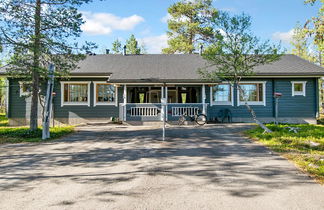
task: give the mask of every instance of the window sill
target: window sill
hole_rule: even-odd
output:
[[[253,105],[262,106],[266,106],[264,102],[257,102],[253,101],[255,102],[250,101],[252,102],[247,102],[248,105]],[[245,102],[239,102],[240,107],[241,106],[245,105]]]
[[[291,95],[294,96],[304,96],[306,95],[302,92],[295,92]]]
[[[89,106],[90,108],[90,104],[87,102],[83,103],[85,102],[66,102],[62,104],[61,107],[66,106]]]
[[[118,106],[117,103],[113,102],[98,102],[94,104],[94,108],[96,106]]]
[[[212,101],[211,106],[216,106],[214,105],[218,106],[216,105],[222,105],[233,106],[233,103],[231,102],[213,102]]]

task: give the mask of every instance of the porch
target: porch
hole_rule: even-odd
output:
[[[123,103],[119,103],[119,116],[122,121],[163,121],[164,112],[161,101],[164,97],[167,103],[165,107],[166,117],[166,121],[175,121],[179,119],[179,116],[184,115],[193,116],[200,113],[206,114],[207,106],[206,102],[205,85],[199,85],[195,84],[195,85],[141,85],[123,85]]]

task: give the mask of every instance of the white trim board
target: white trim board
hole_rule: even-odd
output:
[[[306,85],[307,81],[291,81],[292,91],[292,96],[306,96]],[[302,84],[303,90],[304,91],[295,91],[294,88],[294,84],[295,84],[297,83]]]
[[[241,81],[240,84],[262,84],[263,86],[263,101],[250,101],[249,100],[248,105],[261,105],[266,106],[266,85],[267,81]],[[241,102],[240,100],[240,96],[239,89],[237,89],[237,106],[244,105],[245,105],[245,102]]]
[[[61,88],[61,107],[66,106],[86,106],[90,107],[90,100],[91,102],[90,95],[90,90],[91,81],[62,81],[60,82]],[[88,86],[88,95],[87,102],[64,102],[64,84],[87,84]]]
[[[211,86],[209,87],[210,89],[210,106],[219,105],[225,105],[234,106],[234,89],[232,85],[230,83],[226,82],[223,82],[216,85],[228,85],[230,86],[231,96],[231,101],[219,102],[214,102],[213,99],[213,87],[215,86]]]
[[[93,98],[94,102],[93,100],[93,105],[94,107],[99,106],[111,106],[113,105],[117,107],[118,105],[118,86],[115,85],[111,83],[108,83],[104,81],[93,81],[94,86],[93,87],[93,96],[94,96]],[[115,86],[115,102],[97,102],[97,93],[96,88],[97,84],[104,84],[111,85]]]

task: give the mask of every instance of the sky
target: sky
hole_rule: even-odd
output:
[[[167,46],[167,20],[168,16],[167,11],[168,7],[178,0],[103,0],[105,1],[94,0],[93,2],[83,5],[78,9],[82,12],[85,23],[82,27],[83,32],[79,41],[92,41],[98,45],[97,54],[104,53],[106,49],[111,49],[111,43],[118,38],[124,45],[126,39],[133,33],[140,43],[144,43],[148,53],[153,54],[161,53],[161,49]],[[239,14],[243,12],[252,17],[252,30],[254,34],[264,40],[268,39],[272,42],[277,43],[281,42],[283,47],[289,51],[291,47],[289,43],[293,32],[292,30],[298,22],[304,24],[306,20],[316,15],[320,6],[319,4],[312,6],[303,4],[303,0],[214,0],[213,4],[216,9],[228,12],[232,14]]]

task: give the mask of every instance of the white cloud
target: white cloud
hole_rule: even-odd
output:
[[[276,32],[272,34],[272,38],[275,40],[277,40],[281,41],[285,43],[290,43],[290,42],[292,39],[293,33],[294,35],[294,31],[292,28],[290,31],[286,32]]]
[[[167,23],[169,19],[170,20],[171,19],[171,15],[168,13],[163,17],[161,19],[162,24],[163,23]]]
[[[139,39],[139,43],[142,44],[144,44],[147,49],[147,52],[151,54],[156,54],[161,53],[163,48],[167,47],[167,43],[168,37],[166,34],[162,34],[162,35],[146,37]]]
[[[144,18],[140,16],[136,15],[134,15],[127,17],[120,17],[110,13],[98,13],[86,12],[82,12],[83,18],[85,22],[86,23],[81,26],[82,31],[90,35],[100,35],[109,34],[114,30],[122,30],[126,31],[134,29],[139,23],[144,22]]]

